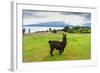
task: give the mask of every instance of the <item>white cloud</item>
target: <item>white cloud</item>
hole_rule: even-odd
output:
[[[84,24],[86,20],[87,19],[83,16],[81,16],[77,14],[68,14],[70,15],[66,14],[68,15],[62,14],[59,12],[37,12],[31,11],[31,14],[28,14],[26,13],[28,17],[25,17],[23,19],[23,23],[24,25],[33,24],[45,22],[54,21],[62,21],[66,23],[66,24],[70,24],[75,26],[79,25],[80,26]],[[28,15],[29,15],[30,16],[28,16]]]
[[[66,15],[65,22],[75,26],[81,25],[79,26],[83,25],[84,21],[84,17],[79,16],[75,15],[68,15],[67,17]]]

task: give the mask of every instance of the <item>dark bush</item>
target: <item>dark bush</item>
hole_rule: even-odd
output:
[[[23,29],[23,33],[24,35],[26,31],[24,27]]]
[[[64,32],[68,32],[69,28],[70,30],[69,26],[65,26],[63,30]]]
[[[49,27],[49,31],[52,31],[51,27],[50,29]]]
[[[55,29],[51,32],[56,33],[57,33],[57,30]]]

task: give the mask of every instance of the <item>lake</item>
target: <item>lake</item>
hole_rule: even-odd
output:
[[[51,28],[51,30],[57,29],[55,30],[63,29],[65,27],[37,27],[27,26],[23,26],[23,30],[25,27],[26,32],[24,33],[28,33],[30,28],[30,33],[42,31],[49,31],[49,28]]]

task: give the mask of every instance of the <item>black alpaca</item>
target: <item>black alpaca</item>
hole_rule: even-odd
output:
[[[62,41],[57,41],[49,40],[48,42],[50,46],[50,53],[52,57],[53,55],[53,53],[54,49],[59,50],[60,55],[63,53],[64,49],[65,48],[67,43],[66,34],[64,32]]]

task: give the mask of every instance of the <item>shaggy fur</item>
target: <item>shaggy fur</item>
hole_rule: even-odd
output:
[[[66,34],[64,32],[62,41],[58,41],[50,40],[48,42],[50,46],[50,53],[52,57],[53,55],[53,53],[54,49],[59,50],[60,55],[63,53],[64,49],[65,48],[67,43]]]

